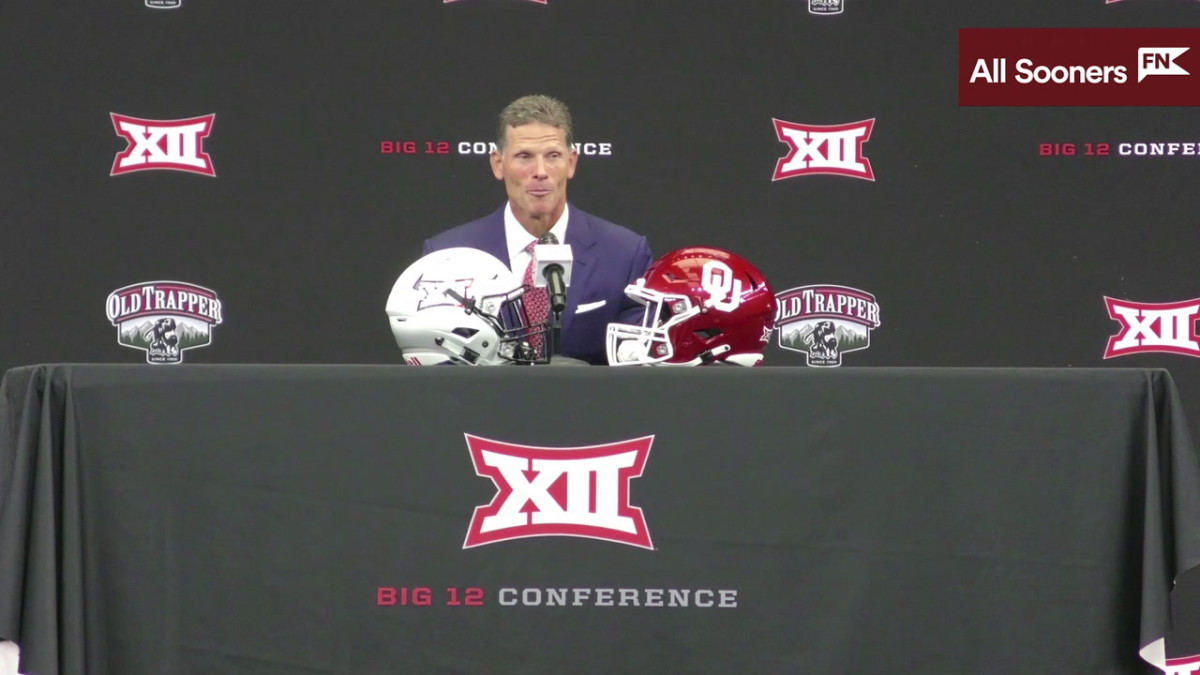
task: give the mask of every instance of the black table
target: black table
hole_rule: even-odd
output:
[[[1196,459],[1171,378],[1165,371],[1124,369],[805,369],[417,368],[394,366],[203,366],[43,365],[8,371],[0,399],[0,636],[20,642],[30,675],[489,673],[997,673],[1145,673],[1170,629],[1172,582],[1200,560],[1200,487]]]

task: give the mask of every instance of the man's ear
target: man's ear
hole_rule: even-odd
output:
[[[497,180],[504,180],[503,167],[503,158],[502,153],[498,150],[493,150],[490,155],[490,163],[492,168],[493,174]]]

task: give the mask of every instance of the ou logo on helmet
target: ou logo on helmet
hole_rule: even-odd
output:
[[[741,303],[742,299],[742,281],[735,278],[732,270],[725,262],[717,260],[712,260],[705,263],[702,269],[701,286],[710,296],[705,305],[724,312],[734,311]]]

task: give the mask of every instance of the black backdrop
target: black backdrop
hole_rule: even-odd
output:
[[[1167,367],[1178,384],[1194,430],[1200,418],[1200,362],[1187,355],[1155,353],[1104,359],[1105,344],[1122,326],[1108,317],[1103,297],[1160,304],[1200,297],[1191,274],[1197,249],[1200,157],[1041,157],[1041,142],[1200,142],[1195,110],[1187,107],[958,107],[958,29],[966,27],[1199,27],[1200,3],[1194,0],[899,2],[849,0],[837,16],[810,14],[806,0],[366,0],[355,2],[181,0],[175,8],[150,7],[145,0],[103,2],[11,0],[0,5],[0,270],[0,369],[36,362],[140,362],[145,354],[119,345],[104,306],[111,291],[148,280],[178,280],[214,290],[225,310],[208,347],[187,351],[185,362],[396,363],[399,355],[384,324],[383,303],[397,274],[418,255],[423,237],[499,207],[503,194],[482,156],[458,151],[492,139],[496,112],[519,94],[543,92],[565,99],[574,112],[578,142],[611,144],[611,155],[583,155],[569,195],[578,206],[646,234],[656,254],[691,243],[727,247],[757,263],[778,291],[817,284],[840,285],[874,294],[883,320],[866,349],[845,355],[845,366]],[[111,113],[156,121],[216,115],[204,147],[216,176],[155,170],[110,175],[114,159],[128,144],[113,128]],[[819,175],[771,180],[776,163],[790,151],[775,135],[772,119],[820,126],[875,119],[865,150],[876,180]],[[805,355],[772,346],[767,364],[805,366]],[[381,152],[385,142],[415,142],[414,154]]]

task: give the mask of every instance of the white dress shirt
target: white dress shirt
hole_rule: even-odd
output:
[[[517,220],[512,210],[511,203],[507,203],[504,216],[506,243],[509,258],[508,263],[513,273],[521,280],[531,260],[531,255],[525,249],[531,241],[536,240]],[[555,234],[559,243],[565,243],[569,209],[564,207],[563,213],[548,232]]]

